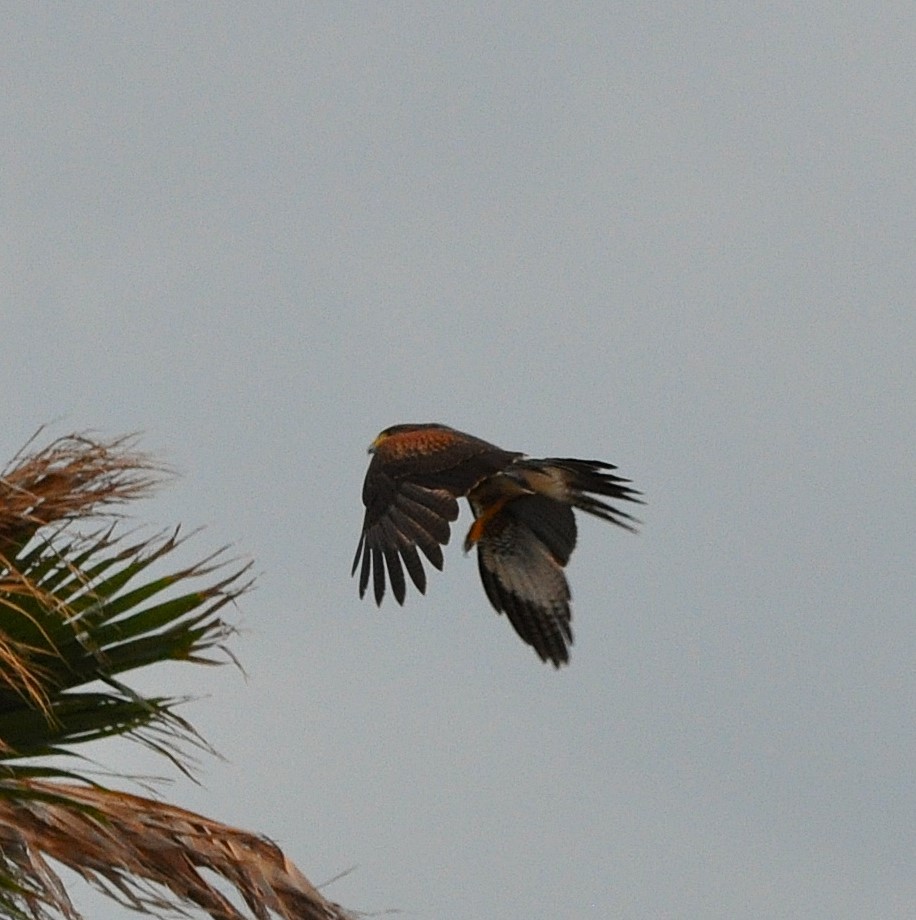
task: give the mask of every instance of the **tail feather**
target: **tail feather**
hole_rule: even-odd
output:
[[[596,497],[600,496],[638,504],[645,504],[640,497],[641,493],[631,487],[630,480],[614,475],[611,471],[617,469],[614,465],[601,461],[566,458],[549,458],[542,460],[524,461],[519,465],[559,479],[566,492],[565,500],[581,510],[635,533],[639,519]]]
[[[635,534],[641,521],[636,517],[613,506],[584,494],[574,496],[572,504],[576,507],[601,519],[617,525]],[[639,501],[638,499],[628,498],[632,501]]]

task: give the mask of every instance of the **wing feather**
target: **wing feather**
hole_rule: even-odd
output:
[[[425,594],[426,584],[426,575],[415,545],[409,542],[404,542],[399,549],[405,566],[415,586],[421,594]]]
[[[360,567],[359,594],[364,597],[371,575],[376,603],[381,604],[388,583],[398,604],[405,601],[407,584],[404,570],[420,593],[426,592],[426,576],[420,553],[440,571],[444,563],[442,548],[450,540],[450,525],[459,515],[457,499],[465,495],[482,478],[507,465],[520,455],[502,450],[494,445],[444,426],[420,425],[416,426],[397,426],[382,433],[373,445],[374,454],[363,485],[363,501],[366,508],[362,532],[353,563],[351,575]]]
[[[419,547],[431,562],[441,570],[442,566],[442,555],[440,547],[440,541],[422,524],[408,516],[396,506],[392,506],[390,513],[391,521],[403,538],[402,547],[402,557],[407,547]],[[447,543],[450,537],[450,531],[446,523],[445,534],[438,534],[445,537],[441,543]],[[440,528],[436,527],[438,533]]]
[[[385,591],[385,575],[383,565],[383,555],[380,546],[376,544],[371,547],[373,578],[373,585],[376,602],[380,603]]]
[[[485,593],[497,612],[505,613],[521,640],[532,646],[542,660],[551,662],[557,667],[569,660],[568,646],[572,643],[570,592],[561,561],[548,543],[559,533],[569,537],[566,514],[572,515],[572,509],[554,502],[555,527],[551,530],[543,524],[548,510],[543,504],[552,500],[537,496],[523,496],[507,503],[489,521],[482,537],[478,542],[478,567]],[[534,520],[539,528],[550,536],[547,541],[529,524]]]
[[[575,516],[571,508],[545,496],[536,494],[524,496],[512,502],[510,510],[518,525],[527,527],[544,545],[561,566],[566,565],[576,544],[577,532]]]
[[[362,563],[359,580],[359,588],[360,598],[364,595],[368,583],[370,562],[370,554],[365,550],[366,540],[366,535],[364,531],[360,538],[354,558],[351,575],[355,573],[357,567],[362,559]]]
[[[392,591],[399,604],[403,604],[406,591],[406,584],[400,554],[401,544],[407,539],[399,532],[388,517],[380,522],[381,542],[381,548],[385,561]],[[382,597],[377,594],[375,599],[380,603]]]
[[[417,547],[438,570],[443,566],[442,544],[447,544],[450,538],[450,522],[458,516],[457,499],[445,493],[433,494],[432,490],[421,490],[414,486],[410,490],[411,498],[397,493],[386,513],[365,528],[363,536],[364,569],[366,549],[372,552],[371,566],[374,578],[374,594],[376,603],[380,604],[385,592],[386,570],[395,599],[402,604],[406,596],[406,584],[402,568],[406,567],[412,581],[421,593],[425,592],[426,580]],[[364,594],[365,586],[361,577],[360,597]]]

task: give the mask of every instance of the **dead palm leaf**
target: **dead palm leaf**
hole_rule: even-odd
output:
[[[154,800],[105,789],[33,780],[7,784],[0,782],[0,848],[7,863],[17,867],[20,877],[41,881],[28,892],[35,917],[45,916],[48,908],[69,919],[77,915],[48,859],[63,863],[125,906],[144,912],[158,912],[186,904],[196,905],[217,920],[269,920],[273,915],[288,920],[344,920],[348,915],[338,906],[326,900],[270,840]],[[246,913],[200,873],[206,869],[231,883],[250,913]]]

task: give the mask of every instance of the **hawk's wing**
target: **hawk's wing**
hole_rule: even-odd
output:
[[[506,614],[518,635],[535,650],[543,661],[549,660],[557,667],[568,661],[572,638],[569,586],[563,570],[575,545],[576,526],[572,507],[542,495],[530,494],[512,498],[488,516],[485,527],[477,540],[479,573],[486,593],[495,610]]]
[[[443,564],[441,546],[449,543],[451,522],[459,516],[457,498],[465,495],[481,479],[506,466],[519,455],[442,425],[400,425],[382,432],[372,445],[373,456],[363,485],[363,501],[366,509],[362,531],[352,566],[352,574],[360,565],[359,596],[365,595],[371,572],[376,602],[380,604],[386,588],[386,569],[396,601],[403,603],[406,593],[405,569],[420,593],[425,592],[426,576],[418,550],[439,570]]]
[[[402,604],[406,593],[406,585],[401,561],[419,591],[424,594],[426,585],[425,572],[417,551],[418,547],[435,567],[441,571],[443,564],[442,546],[448,543],[450,536],[450,523],[458,517],[459,509],[455,496],[445,489],[430,489],[405,480],[398,481],[377,470],[371,477],[367,476],[363,495],[368,498],[364,523],[351,570],[352,575],[362,559],[359,584],[360,598],[365,594],[372,569],[376,603],[380,604],[384,595],[386,566],[395,598]]]
[[[533,647],[543,661],[549,660],[557,667],[568,660],[572,639],[569,589],[564,570],[576,543],[575,507],[632,531],[636,520],[632,516],[596,496],[641,502],[629,483],[610,472],[615,467],[600,461],[553,458],[542,460],[525,458],[517,460],[502,472],[483,481],[468,495],[476,518],[465,541],[465,549],[477,543],[479,571],[487,596],[497,611],[505,612],[520,638]]]

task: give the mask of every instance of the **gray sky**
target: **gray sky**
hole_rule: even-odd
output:
[[[41,422],[114,434],[135,430],[184,475],[136,514],[154,524],[207,525],[186,558],[228,542],[256,559],[260,587],[240,605],[244,632],[234,647],[248,671],[176,669],[148,679],[173,693],[210,694],[184,711],[228,759],[203,763],[201,788],[181,778],[164,791],[175,802],[274,837],[315,883],[357,866],[325,892],[346,906],[424,920],[666,918],[909,918],[916,899],[916,631],[913,614],[916,423],[916,9],[911,2],[778,4],[535,4],[7,5],[2,39],[2,372],[7,418],[1,445],[8,458]],[[413,592],[404,608],[360,602],[348,570],[359,532],[366,447],[378,430],[396,422],[439,420],[529,454],[609,459],[647,495],[639,537],[586,520],[570,567],[576,640],[569,669],[544,667],[486,602],[473,561],[459,550],[467,512],[424,599]],[[106,759],[115,768],[164,771],[140,751],[117,748]]]

